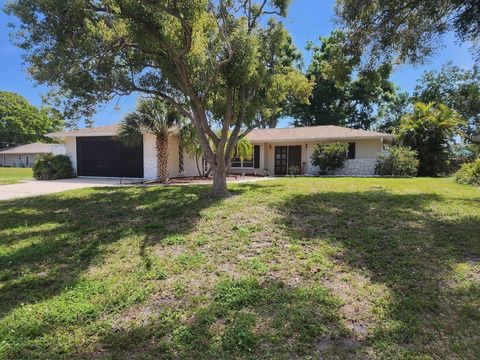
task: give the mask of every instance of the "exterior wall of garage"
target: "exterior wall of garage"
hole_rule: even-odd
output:
[[[66,153],[69,158],[70,158],[74,172],[76,175],[77,173],[77,158],[76,137],[67,137],[66,139],[65,137]]]

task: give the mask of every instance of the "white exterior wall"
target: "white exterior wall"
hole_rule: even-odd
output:
[[[72,164],[73,169],[75,174],[77,174],[77,152],[76,141],[76,137],[67,137],[69,138],[65,138],[66,154],[70,159]]]
[[[155,136],[152,134],[145,134],[143,138],[143,146],[144,178],[150,180],[156,179],[157,170],[156,149],[156,145]]]
[[[168,141],[168,149],[167,172],[169,178],[172,178],[182,176],[192,176],[199,175],[193,159],[184,154],[184,173],[179,175],[179,143],[177,135],[170,135]],[[144,178],[150,180],[156,179],[157,173],[156,137],[152,134],[145,134],[143,143],[144,157]]]
[[[15,167],[32,167],[36,159],[37,154],[0,154],[0,166]]]

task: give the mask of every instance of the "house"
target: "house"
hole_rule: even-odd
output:
[[[339,175],[373,175],[376,158],[385,146],[392,144],[394,138],[391,134],[332,126],[313,126],[315,127],[292,128],[258,129],[251,131],[247,136],[254,147],[252,159],[232,159],[231,173],[285,175],[292,166],[297,167],[301,174],[317,174],[318,170],[311,163],[311,156],[315,145],[319,143],[330,143],[339,142],[348,143],[348,159],[345,166],[335,173]],[[128,148],[116,141],[115,136],[118,130],[118,124],[92,128],[52,133],[48,136],[65,139],[67,153],[78,176],[125,177],[155,179],[157,166],[155,142],[155,136],[150,133],[143,134],[143,144],[136,148]],[[173,131],[169,138],[168,177],[195,176],[203,165],[181,150],[177,134]]]
[[[33,144],[28,144],[4,149],[0,149],[0,166],[17,167],[32,167],[38,155],[42,154],[51,153],[56,155],[61,154],[66,154],[66,149],[64,144],[60,144],[31,143]]]
[[[472,140],[473,140],[474,143],[480,143],[480,135],[476,135],[478,136],[474,136]]]

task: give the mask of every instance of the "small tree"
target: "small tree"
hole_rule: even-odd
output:
[[[458,113],[452,110],[445,105],[436,103],[423,103],[419,102],[414,105],[413,112],[402,117],[399,130],[398,137],[403,145],[408,146],[417,151],[420,163],[419,168],[419,176],[437,176],[446,170],[448,163],[448,156],[451,144],[455,135],[458,134],[459,127],[465,123]]]
[[[317,144],[314,149],[312,156],[311,155],[312,164],[320,169],[320,174],[331,173],[335,170],[343,167],[345,162],[347,158],[347,145],[343,143],[334,143],[332,144]]]
[[[397,146],[393,146],[381,153],[379,156],[375,166],[375,172],[377,175],[390,176],[416,176],[418,172],[418,168],[419,162],[417,158],[417,152],[407,147]]]
[[[128,146],[137,147],[142,143],[143,134],[144,130],[153,133],[156,137],[157,163],[157,180],[161,182],[167,181],[168,147],[168,137],[174,126],[180,124],[180,118],[174,109],[161,100],[155,99],[141,99],[138,104],[136,111],[126,115],[121,124],[117,137],[118,140]]]

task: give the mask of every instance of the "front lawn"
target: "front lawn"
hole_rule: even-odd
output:
[[[449,179],[350,179],[290,178],[231,186],[234,196],[217,202],[207,196],[208,186],[102,188],[73,191],[51,196],[0,202],[0,359],[51,358],[150,358],[154,359],[297,358],[454,358],[477,359],[480,355],[480,191],[471,187],[458,185]]]
[[[0,185],[17,183],[22,180],[29,180],[33,179],[33,174],[31,168],[27,168],[5,167],[0,167]]]

